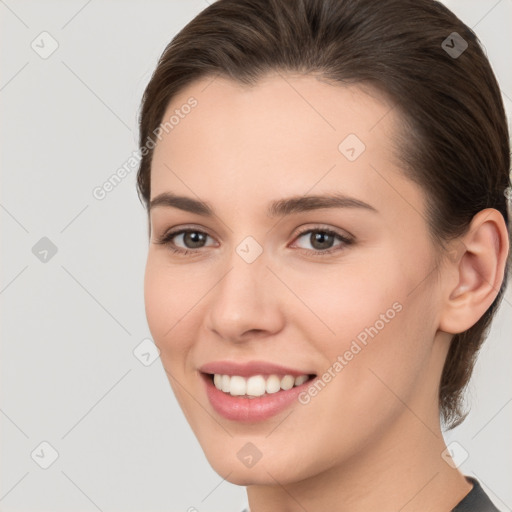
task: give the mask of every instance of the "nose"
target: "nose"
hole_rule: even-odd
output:
[[[211,292],[206,318],[206,325],[208,329],[224,340],[240,343],[256,338],[267,337],[277,333],[284,327],[284,313],[280,299],[283,295],[283,290],[279,289],[280,282],[267,267],[268,261],[262,255],[256,260],[251,263],[246,262],[235,253],[229,261],[229,268]]]

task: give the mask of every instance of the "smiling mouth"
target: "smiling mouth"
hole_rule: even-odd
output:
[[[203,373],[204,376],[212,382],[216,389],[223,392],[228,395],[244,398],[251,399],[268,396],[300,386],[304,385],[316,377],[316,374],[305,374],[297,376],[286,374],[272,374],[268,375],[258,374],[248,377],[234,375]]]

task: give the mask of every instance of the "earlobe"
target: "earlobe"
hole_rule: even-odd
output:
[[[476,214],[467,233],[459,239],[453,242],[458,250],[452,250],[448,259],[447,266],[456,273],[455,286],[452,281],[446,290],[446,302],[441,315],[439,330],[454,334],[463,332],[474,325],[491,305],[498,294],[502,284],[509,248],[509,240],[507,227],[501,213],[494,209],[485,209]]]

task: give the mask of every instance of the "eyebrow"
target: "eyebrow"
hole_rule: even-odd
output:
[[[297,213],[329,208],[359,208],[375,212],[377,212],[376,208],[361,200],[339,193],[322,195],[296,196],[273,201],[269,205],[267,211],[268,217],[282,217]],[[209,203],[196,199],[184,196],[177,195],[170,192],[165,192],[160,194],[150,201],[149,210],[158,207],[173,207],[188,212],[206,217],[210,217],[214,216],[214,210]]]

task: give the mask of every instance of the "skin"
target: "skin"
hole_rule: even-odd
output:
[[[377,93],[352,86],[332,86],[311,76],[269,74],[254,87],[245,87],[224,78],[204,78],[187,87],[171,101],[164,119],[194,95],[199,105],[156,144],[152,165],[151,199],[166,191],[209,202],[216,215],[210,218],[161,205],[150,210],[151,233],[145,277],[145,300],[148,323],[177,400],[214,470],[233,484],[246,485],[251,512],[276,511],[450,511],[470,490],[472,485],[440,456],[445,447],[439,420],[438,385],[452,334],[470,328],[492,303],[501,284],[508,242],[503,216],[491,208],[476,215],[468,233],[454,243],[448,257],[437,261],[438,251],[429,236],[423,190],[405,178],[393,150],[400,115]],[[224,419],[210,406],[198,368],[206,362],[264,360],[322,375],[365,328],[371,326],[397,301],[403,308],[306,406],[297,402],[278,415],[261,422],[241,423]],[[320,209],[273,219],[265,214],[268,202],[286,197],[330,193],[337,191],[371,204],[378,212],[357,208]],[[173,241],[177,247],[197,252],[182,256],[155,241],[171,228],[192,227],[209,235],[201,247],[178,235]],[[298,228],[331,229],[355,239],[349,246],[335,238],[330,245],[336,252],[323,256],[308,232],[298,237]],[[337,149],[341,141],[352,132],[366,145],[366,150],[352,163]],[[250,264],[240,257],[235,248],[249,235],[264,249],[261,255]],[[236,453],[250,441],[263,456],[251,469],[240,462]]]

